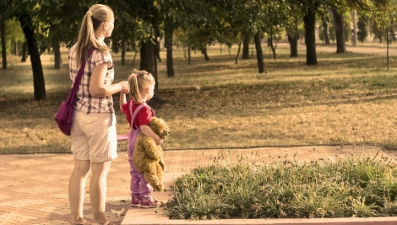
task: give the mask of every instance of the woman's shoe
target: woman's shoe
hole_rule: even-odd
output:
[[[109,221],[104,222],[106,223],[94,223],[91,225],[114,225],[114,224],[109,222]]]
[[[71,220],[70,225],[90,225],[92,224],[84,219],[80,220],[82,221],[72,221]]]

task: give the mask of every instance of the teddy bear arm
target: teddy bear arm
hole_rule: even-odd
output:
[[[159,153],[158,148],[158,147],[153,139],[149,138],[148,139],[148,140],[143,143],[144,148],[148,157],[154,160],[160,160],[161,156]]]
[[[166,166],[164,160],[164,158],[161,158],[159,162],[159,164],[161,167],[164,172],[166,170]]]
[[[164,189],[164,187],[162,181],[162,177],[163,177],[161,169],[162,168],[157,168],[160,167],[155,165],[157,164],[152,164],[148,167],[147,167],[144,173],[144,177],[147,182],[154,188],[154,190],[162,192]],[[161,174],[158,173],[161,172]],[[160,169],[160,171],[158,170]]]

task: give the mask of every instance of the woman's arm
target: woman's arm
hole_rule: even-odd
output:
[[[155,133],[153,131],[148,125],[141,125],[140,128],[141,132],[147,136],[153,139],[157,145],[161,145],[163,142],[163,140]]]
[[[94,68],[92,72],[89,87],[89,91],[92,96],[97,97],[102,97],[109,96],[118,92],[128,92],[129,90],[128,81],[121,81],[121,82],[109,85],[105,84],[104,83],[108,67],[107,63],[105,63],[94,67]]]

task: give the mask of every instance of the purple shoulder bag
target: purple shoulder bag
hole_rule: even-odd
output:
[[[83,60],[80,68],[76,77],[72,88],[66,101],[63,101],[60,106],[54,118],[61,132],[68,136],[70,136],[70,132],[73,120],[74,105],[77,91],[84,72],[85,64],[86,64],[85,60]],[[94,49],[93,47],[90,47],[88,51],[88,58],[90,57]]]

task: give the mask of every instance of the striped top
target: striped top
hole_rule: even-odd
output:
[[[106,76],[104,82],[105,85],[111,85],[114,79],[114,66],[112,58],[110,53],[104,54],[99,51],[95,49],[90,57],[87,61],[85,67],[83,76],[76,94],[75,108],[87,114],[102,113],[114,113],[113,100],[112,95],[104,97],[96,97],[92,96],[89,92],[89,87],[91,75],[94,67],[106,63],[110,63],[111,66],[108,68]],[[76,43],[70,50],[68,58],[69,63],[70,75],[70,79],[74,82],[80,67],[76,62]]]

